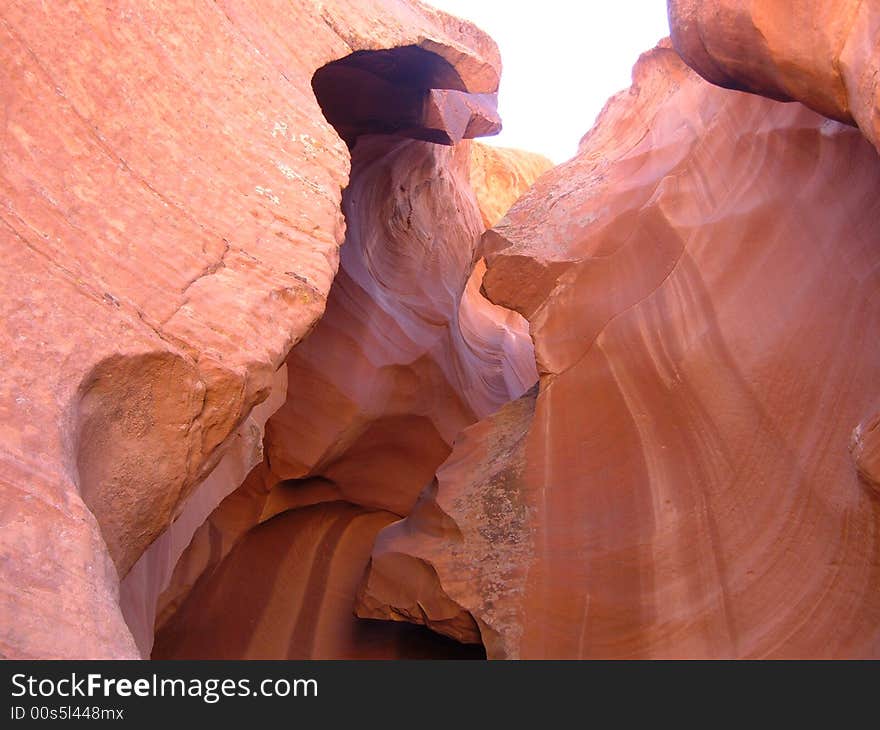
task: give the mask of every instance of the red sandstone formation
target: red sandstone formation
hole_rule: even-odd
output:
[[[880,145],[880,4],[858,0],[808,0],[795,3],[790,0],[668,0],[670,24],[674,45],[684,60],[707,80],[727,88],[749,91],[782,101],[797,100],[828,117],[858,126],[876,148]]]
[[[878,279],[880,252],[876,244],[880,180],[877,154],[858,132],[804,108],[716,88],[689,70],[667,44],[645,55],[634,70],[634,87],[611,100],[574,159],[543,176],[484,240],[489,270],[482,285],[492,300],[529,318],[541,379],[533,416],[527,399],[468,429],[409,519],[381,531],[359,602],[359,614],[415,621],[465,641],[482,640],[490,657],[876,657],[880,652],[880,500],[859,480],[877,480],[876,383],[880,370]]]
[[[550,160],[541,155],[516,149],[493,146],[475,142],[471,146],[470,175],[470,183],[478,202],[484,227],[488,229],[497,224],[520,196],[528,190],[541,175],[554,165]]]
[[[241,485],[252,470],[262,462],[265,420],[285,402],[287,387],[287,368],[283,365],[277,372],[269,398],[255,407],[233,436],[231,445],[218,465],[185,502],[179,516],[147,549],[120,583],[120,603],[123,615],[142,656],[149,656],[156,622],[157,598],[169,586],[174,571],[194,537],[220,502]]]
[[[478,290],[484,266],[473,266],[482,227],[468,179],[469,146],[450,147],[386,135],[359,136],[352,152],[352,177],[342,202],[349,224],[338,273],[324,315],[312,333],[287,357],[289,399],[267,423],[266,466],[218,508],[181,562],[162,601],[159,640],[154,656],[183,657],[226,655],[221,634],[186,641],[182,637],[201,636],[199,627],[211,618],[217,596],[234,590],[244,564],[235,563],[265,528],[261,523],[283,511],[301,511],[304,504],[316,520],[340,500],[400,517],[409,513],[419,494],[446,457],[461,430],[520,395],[537,380],[531,342],[522,316],[487,302]],[[257,641],[261,657],[323,656],[299,630],[288,637],[285,629],[272,622],[272,632]],[[316,611],[329,588],[300,568],[284,576]],[[356,579],[334,589],[335,598],[347,597],[349,612],[321,619],[329,634],[351,632]],[[385,655],[402,656],[394,634],[375,634],[383,638]],[[381,648],[358,647],[354,639],[344,647],[350,656],[375,655]],[[364,551],[338,560],[358,560],[358,579],[369,555],[369,544]],[[292,517],[275,517],[271,523],[300,524]],[[291,616],[304,609],[291,602]],[[213,533],[213,550],[203,547]]]
[[[395,83],[426,95],[425,120],[451,140],[497,128],[492,96],[497,88],[499,63],[495,43],[470,25],[415,3],[389,0],[380,5],[343,0],[327,3],[197,3],[189,8],[121,1],[88,8],[62,3],[6,2],[0,27],[6,136],[2,151],[0,243],[4,248],[2,315],[7,335],[2,350],[0,496],[3,507],[0,653],[8,657],[118,657],[138,655],[118,606],[118,581],[185,507],[187,498],[235,446],[252,408],[269,397],[286,354],[320,318],[336,268],[344,229],[339,197],[349,171],[349,152],[322,113],[311,84],[317,70],[353,54],[374,71],[375,87]],[[218,498],[236,484],[214,483],[207,488]],[[407,71],[410,59],[419,58],[418,74]],[[402,132],[408,120],[392,120]]]
[[[880,400],[872,395],[880,369],[877,236],[880,159],[860,133],[878,145],[877,45],[880,20],[875,3],[816,1],[794,14],[791,3],[670,0],[673,43],[692,71],[666,41],[638,61],[632,88],[611,100],[574,159],[554,169],[540,156],[472,144],[468,139],[500,129],[495,100],[500,64],[495,44],[475,27],[410,0],[201,3],[188,7],[118,1],[96,7],[10,1],[0,23],[5,137],[0,152],[0,243],[4,248],[0,406],[0,657],[306,658],[515,657],[880,657]]]
[[[524,463],[524,446],[534,410],[536,389],[461,433],[450,458],[442,465],[435,482],[425,489],[411,515],[380,532],[373,551],[369,573],[358,594],[357,614],[362,617],[424,624],[435,631],[467,644],[483,644],[489,658],[517,658],[523,620],[520,606],[528,571],[535,551],[527,505],[521,497],[521,480]]]
[[[537,378],[531,344],[524,319],[507,311],[501,319],[480,311],[480,293],[465,289],[482,229],[467,178],[469,150],[385,136],[361,137],[353,151],[353,174],[342,203],[349,224],[340,270],[332,288],[326,313],[312,334],[287,358],[290,398],[267,425],[267,458],[278,480],[325,477],[351,502],[405,515],[447,454],[459,431],[524,392]]]

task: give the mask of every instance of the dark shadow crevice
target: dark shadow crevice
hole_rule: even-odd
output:
[[[496,94],[470,94],[455,69],[441,57],[415,46],[405,46],[389,50],[357,52],[319,68],[312,78],[312,88],[327,120],[351,148],[359,136],[366,134],[394,134],[440,144],[454,144],[465,138],[496,134],[501,127],[496,108]]]

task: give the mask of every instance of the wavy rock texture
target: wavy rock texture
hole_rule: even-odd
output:
[[[514,313],[502,311],[496,322],[495,309],[466,285],[472,269],[481,230],[467,176],[469,150],[392,137],[361,137],[353,151],[354,172],[342,204],[349,224],[340,267],[324,316],[309,338],[293,350],[287,360],[291,397],[267,425],[267,459],[279,480],[321,476],[333,483],[350,502],[407,514],[419,493],[448,454],[457,432],[524,392],[537,378],[526,322]]]
[[[290,396],[266,425],[266,465],[216,510],[182,559],[161,604],[159,640],[154,657],[233,656],[236,650],[267,656],[372,656],[381,649],[388,656],[401,656],[397,634],[374,631],[376,638],[359,647],[361,632],[352,628],[355,591],[376,532],[396,517],[406,515],[449,453],[458,432],[520,395],[537,380],[532,346],[524,318],[489,302],[478,291],[484,266],[473,268],[482,227],[468,178],[470,145],[450,147],[396,136],[359,136],[352,153],[352,178],[342,200],[348,226],[339,269],[324,316],[309,336],[287,358]],[[358,543],[364,550],[338,554],[351,580],[333,589],[317,579],[295,560],[284,568],[285,593],[271,600],[287,607],[291,617],[304,610],[322,612],[326,596],[347,600],[347,612],[330,611],[323,621],[328,634],[355,635],[335,649],[312,644],[307,632],[272,623],[264,638],[252,637],[251,649],[224,647],[222,638],[198,627],[212,624],[217,596],[234,594],[241,573],[240,556],[257,550],[267,522],[296,525],[299,520],[280,513],[307,513],[321,522],[340,509],[341,499],[358,515],[371,508],[371,535]],[[324,539],[317,531],[297,538],[302,554],[312,539]],[[292,595],[304,595],[299,608]]]
[[[719,89],[692,73],[666,44],[640,59],[632,88],[611,100],[574,159],[543,176],[484,240],[488,267],[483,286],[493,302],[514,308],[529,319],[542,380],[532,417],[523,404],[468,429],[413,516],[380,532],[358,610],[414,620],[473,641],[475,625],[491,657],[880,657],[880,502],[860,479],[848,449],[854,445],[863,476],[876,474],[876,386],[880,370],[877,222],[880,211],[880,161],[860,133],[800,106]]]
[[[749,91],[780,100],[797,100],[826,116],[858,126],[876,148],[880,145],[880,6],[875,2],[859,0],[810,0],[803,2],[788,0],[709,0],[668,0],[670,26],[674,45],[684,60],[707,80],[727,88]]]
[[[118,606],[118,581],[185,507],[186,499],[237,442],[237,433],[254,406],[267,399],[289,349],[310,330],[324,309],[344,232],[340,198],[349,172],[349,151],[324,117],[312,90],[313,74],[328,63],[364,51],[402,49],[423,59],[425,77],[400,79],[394,51],[381,57],[387,74],[378,73],[375,85],[404,83],[431,98],[424,117],[446,136],[465,136],[498,128],[493,106],[500,64],[494,42],[465,22],[411,2],[198,2],[187,5],[117,1],[95,5],[17,2],[4,3],[0,25],[0,69],[5,132],[0,169],[0,245],[4,253],[0,318],[7,324],[0,359],[0,499],[3,529],[0,538],[0,654],[7,657],[130,657],[138,654]]]
[[[547,158],[539,154],[511,148],[505,148],[474,142],[471,147],[470,172],[470,183],[478,202],[484,227],[488,229],[497,224],[521,195],[526,192],[543,173],[553,167],[553,163]]]
[[[6,324],[0,358],[0,652],[3,658],[291,658],[483,656],[501,657],[880,657],[880,397],[872,396],[880,369],[877,230],[880,159],[852,124],[878,146],[878,4],[836,0],[809,3],[669,0],[673,40],[683,58],[710,82],[812,107],[723,90],[704,81],[665,42],[638,62],[632,88],[611,101],[573,160],[542,175],[549,163],[536,155],[474,146],[468,139],[497,131],[498,48],[475,27],[410,0],[158,2],[30,3],[9,0],[0,14],[0,75],[4,114],[0,169],[1,320]]]

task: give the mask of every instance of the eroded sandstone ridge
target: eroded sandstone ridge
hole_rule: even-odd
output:
[[[0,652],[7,657],[122,657],[138,655],[118,605],[118,582],[181,511],[196,485],[209,481],[207,503],[220,501],[260,459],[261,427],[269,412],[247,422],[253,408],[285,387],[284,357],[321,317],[336,269],[345,225],[340,204],[349,169],[349,151],[320,108],[313,87],[316,71],[347,58],[348,73],[373,75],[362,86],[364,104],[391,85],[409,105],[389,111],[378,132],[431,130],[438,141],[453,141],[498,129],[494,103],[500,65],[494,42],[467,23],[411,2],[200,2],[188,7],[120,1],[85,7],[70,3],[5,2],[0,25],[5,129],[0,178],[4,343],[2,357],[0,486],[3,509]],[[156,590],[187,537],[182,534],[138,574]],[[218,467],[227,452],[235,463]]]
[[[492,301],[517,310],[529,320],[541,378],[536,401],[526,398],[467,430],[409,518],[380,532],[360,598],[359,614],[419,622],[463,641],[483,641],[489,657],[877,657],[880,649],[880,502],[860,479],[876,480],[876,384],[880,369],[877,220],[880,214],[878,153],[857,131],[803,107],[714,87],[689,70],[667,42],[642,57],[635,69],[633,87],[611,100],[574,159],[546,174],[483,239],[489,269],[482,284]]]

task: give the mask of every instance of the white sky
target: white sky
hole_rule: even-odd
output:
[[[495,39],[500,49],[503,65],[498,105],[505,129],[497,136],[483,141],[542,153],[558,164],[575,154],[579,140],[589,129],[609,97],[630,85],[631,70],[640,53],[651,48],[669,32],[665,0],[424,0],[433,6],[473,22]]]

